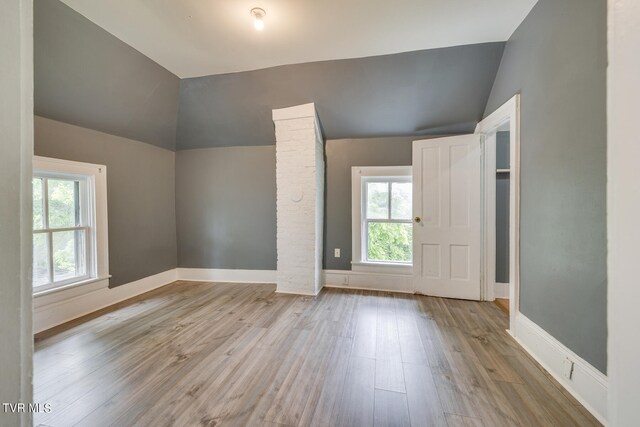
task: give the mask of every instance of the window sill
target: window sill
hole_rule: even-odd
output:
[[[411,275],[413,272],[413,267],[411,264],[389,263],[365,262],[356,262],[352,261],[352,271],[361,272],[379,273],[390,274],[398,274]]]
[[[62,300],[68,299],[104,288],[108,287],[110,275],[103,277],[92,278],[62,286],[50,289],[34,292],[33,296],[34,302],[34,306],[39,306],[48,304]]]

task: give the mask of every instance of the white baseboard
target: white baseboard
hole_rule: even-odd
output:
[[[295,295],[312,296],[317,296],[320,292],[322,288],[316,293],[309,292],[305,290],[288,290],[290,289],[285,290],[279,289],[281,290],[276,290],[276,293],[283,294]]]
[[[509,299],[509,283],[500,283],[496,282],[494,286],[494,298]]]
[[[80,317],[178,280],[210,282],[263,283],[276,283],[277,272],[273,270],[197,269],[193,268],[179,268],[170,270],[113,288],[108,288],[108,279],[96,281],[88,284],[34,297],[34,333],[41,332]],[[387,274],[331,270],[324,270],[322,277],[323,285],[330,287],[342,287],[354,289],[365,289],[398,292],[407,292],[411,284],[411,276],[396,274]],[[305,291],[287,290],[280,290],[279,293],[285,293],[314,296],[314,294]]]
[[[323,283],[325,287],[359,289],[406,293],[413,293],[412,286],[412,275],[400,274],[390,274],[380,273],[360,272],[345,270],[323,270]]]
[[[225,282],[252,283],[262,283],[275,284],[277,274],[276,270],[250,270],[228,269],[215,269],[193,268],[177,268],[178,279],[186,281],[202,281]]]
[[[532,321],[519,312],[516,316],[515,338],[522,347],[537,361],[595,417],[606,426],[607,424],[608,378],[561,343]],[[566,378],[563,374],[564,363],[567,358],[574,362],[574,367],[572,379]]]
[[[108,288],[108,279],[102,280],[85,286],[73,288],[45,295],[34,297],[33,325],[34,333],[41,332],[93,312],[176,281],[178,278],[176,269],[173,269],[113,288]]]
[[[414,293],[411,289],[413,276],[404,274],[393,274],[351,271],[347,270],[322,270],[322,286],[395,292]],[[251,283],[268,283],[272,284],[277,282],[277,270],[243,270],[219,269],[178,268],[178,279],[188,281],[205,281]],[[289,290],[279,290],[280,293],[307,295],[316,295],[307,291]]]
[[[238,270],[177,268],[113,288],[108,288],[108,279],[100,280],[84,285],[71,288],[34,297],[33,325],[34,333],[38,333],[70,321],[109,306],[179,280],[190,281],[225,282],[260,283],[276,283],[276,272],[267,270]]]

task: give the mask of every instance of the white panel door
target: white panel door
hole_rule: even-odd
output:
[[[413,206],[414,216],[413,239],[413,271],[415,292],[427,295],[476,300],[480,300],[481,290],[481,135],[465,135],[459,136],[417,141],[413,141]]]

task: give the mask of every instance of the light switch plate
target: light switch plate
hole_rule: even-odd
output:
[[[334,257],[336,258],[340,258],[341,254],[340,253],[340,248],[335,248],[334,251]]]

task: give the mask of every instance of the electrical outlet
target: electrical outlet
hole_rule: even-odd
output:
[[[563,376],[571,381],[573,373],[574,369],[574,362],[567,357],[564,361],[563,364]]]
[[[334,257],[336,258],[340,258],[341,254],[341,252],[340,248],[335,248],[334,251]]]

